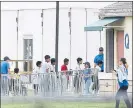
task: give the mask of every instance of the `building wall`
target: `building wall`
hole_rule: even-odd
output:
[[[19,25],[18,52],[18,59],[21,60],[23,59],[23,39],[27,37],[25,36],[31,35],[33,39],[33,63],[34,67],[37,60],[44,60],[44,55],[48,54],[52,57],[56,56],[55,55],[55,18],[56,20],[55,13],[55,9],[51,10],[44,11],[44,26],[43,33],[44,31],[43,41],[42,40],[42,34],[41,36],[42,31],[41,24],[41,10],[31,11],[25,10],[27,11],[20,11],[19,16]],[[72,37],[71,42],[72,40],[71,50],[72,48],[71,54],[72,56],[70,61],[71,63],[71,69],[75,69],[77,63],[76,61],[77,57],[82,57],[84,63],[86,60],[86,32],[84,32],[84,28],[86,24],[86,15],[84,7],[83,9],[72,9]],[[2,47],[1,52],[2,52],[1,57],[8,56],[13,60],[17,60],[17,39],[16,24],[16,20],[17,12],[7,11],[3,11],[2,14],[2,20],[1,18],[2,26],[1,24],[2,32],[2,44],[1,42]],[[63,63],[63,58],[69,58],[70,60],[70,41],[69,26],[69,22],[68,13],[69,9],[60,9],[59,33],[59,69],[60,71],[60,67]],[[94,58],[98,53],[98,49],[100,45],[100,33],[98,32],[89,32],[87,33],[88,39],[88,60],[91,64],[93,67],[94,63],[93,62]],[[88,19],[87,24],[89,24],[98,20],[98,15],[94,13],[97,10],[88,10],[87,12],[88,16],[87,21]],[[24,70],[22,68],[23,63],[19,63],[20,70]],[[11,67],[15,66],[11,62]],[[42,42],[43,42],[43,51],[42,50]],[[9,19],[7,21],[7,18],[11,18]],[[42,51],[43,55],[42,57]],[[70,70],[70,65],[69,68]]]
[[[126,17],[125,20],[125,25],[124,34],[128,33],[129,37],[129,49],[127,49],[125,48],[124,53],[124,55],[127,60],[129,67],[128,71],[129,69],[129,74],[128,75],[131,80],[132,78],[132,41],[133,43],[132,38],[132,17]],[[125,36],[124,37],[125,39]],[[124,46],[125,47],[125,44]]]
[[[41,11],[21,11],[19,17],[19,39],[18,43],[19,49],[18,53],[19,57],[18,59],[22,60],[23,58],[23,41],[24,35],[32,35],[33,41],[33,63],[34,67],[37,60],[43,60],[42,53],[42,42],[43,42],[43,56],[49,53],[51,57],[55,57],[55,10],[50,10],[52,11],[44,11],[44,34],[43,41],[42,41],[41,28]],[[72,47],[71,56],[72,54],[71,61],[71,68],[75,70],[77,56],[78,57],[82,57],[84,62],[85,60],[86,62],[86,43],[85,45],[86,39],[86,32],[84,32],[84,27],[86,24],[86,20],[85,22],[86,17],[85,10],[78,10],[74,9],[76,10],[72,10]],[[12,11],[8,12],[2,12],[2,20],[1,18],[2,26],[2,33],[1,40],[2,38],[1,46],[2,44],[1,55],[1,60],[4,56],[8,56],[12,59],[17,59],[17,54],[16,49],[17,43],[16,24],[16,20],[15,20],[17,15],[16,12],[10,12]],[[60,10],[59,41],[59,71],[64,58],[70,58],[70,44],[69,25],[68,11],[70,10]],[[110,24],[109,26],[124,26],[125,24],[125,28],[118,28],[114,28],[115,42],[114,40],[115,46],[114,51],[115,55],[114,62],[115,63],[114,67],[116,68],[117,64],[117,54],[116,50],[117,50],[116,46],[117,44],[116,42],[117,30],[122,30],[124,29],[124,33],[128,33],[129,34],[130,44],[130,49],[123,48],[125,49],[124,53],[129,65],[129,79],[132,79],[132,41],[131,43],[132,37],[132,18],[127,16],[124,20]],[[98,49],[100,45],[100,32],[96,31],[97,32],[87,32],[88,40],[88,61],[90,62],[92,67],[93,67],[94,63],[93,62],[94,58],[98,53]],[[88,11],[88,24],[92,23],[98,20],[98,16],[92,11]],[[105,28],[101,33],[101,38],[102,48],[103,46],[106,50],[106,36]],[[99,73],[100,79],[112,79],[114,76],[113,77],[111,73]],[[104,57],[104,69],[105,67],[106,61],[105,55]],[[10,20],[6,20],[6,17],[10,17]],[[19,63],[19,65],[21,68],[23,64]],[[105,49],[103,54],[106,55],[106,51]]]
[[[132,80],[132,17],[125,17],[125,19],[120,21],[116,22],[113,23],[108,25],[109,26],[124,26],[124,29],[123,27],[121,28],[114,28],[114,37],[115,35],[114,42],[114,64],[115,62],[114,67],[116,69],[118,61],[117,60],[117,31],[120,30],[124,30],[124,41],[125,39],[125,34],[128,33],[129,37],[129,49],[126,49],[124,44],[124,56],[127,60],[129,67],[128,71],[129,69],[128,79],[131,80]]]

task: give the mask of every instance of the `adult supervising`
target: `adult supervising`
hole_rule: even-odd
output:
[[[101,67],[101,72],[104,72],[104,56],[103,51],[104,51],[103,47],[100,47],[99,49],[99,53],[94,59],[94,67],[96,67],[99,61],[102,61],[103,63]]]

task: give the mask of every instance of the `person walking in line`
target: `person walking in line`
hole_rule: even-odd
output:
[[[9,61],[10,63],[10,59],[7,55],[5,58],[4,56],[4,60],[5,61],[1,62],[1,80],[2,86],[1,84],[2,88],[1,86],[2,92],[0,92],[4,94],[2,95],[8,95],[9,94],[8,87],[12,86],[11,85],[9,81],[8,76],[10,73],[10,66]]]
[[[5,58],[4,56],[4,60],[1,64],[1,74],[9,74],[10,72],[10,68],[9,61],[10,63],[10,58],[6,56]]]
[[[92,73],[90,67],[91,69],[90,63],[88,62],[86,62],[84,63],[85,67],[83,74],[84,74],[85,88],[85,94],[88,95],[90,94],[89,88],[92,82],[91,75]]]
[[[95,71],[97,72],[93,74],[95,74],[93,77],[94,86],[93,87],[93,95],[94,93],[98,95],[99,95],[99,81],[98,72],[101,72],[101,68],[103,64],[103,62],[102,61],[98,61],[98,62],[95,68],[98,69]]]
[[[55,68],[56,62],[55,58],[52,58],[51,61],[51,66],[50,70],[51,74],[50,83],[51,86],[50,86],[52,94],[53,95],[55,95],[55,91],[57,86],[56,87],[57,81],[57,72],[55,72]]]
[[[46,93],[43,95],[48,95],[48,93],[50,90],[50,85],[49,87],[50,83],[49,85],[50,81],[50,76],[49,72],[50,74],[51,62],[51,57],[49,55],[45,55],[44,59],[45,57],[45,62],[42,63],[40,76],[41,80],[40,78],[41,82],[41,84],[43,88],[43,92]]]
[[[33,82],[34,94],[37,95],[38,94],[39,84],[39,77],[38,76],[41,70],[42,61],[41,63],[41,61],[37,61],[36,64],[36,69],[34,70],[32,74]]]
[[[118,83],[120,88],[118,90],[116,96],[116,104],[115,108],[119,108],[120,100],[120,99],[122,96],[126,104],[127,108],[132,108],[132,107],[127,94],[127,90],[129,85],[128,83],[126,69],[125,65],[126,63],[126,59],[125,58],[121,58],[119,62],[119,66],[118,66],[117,70],[112,70],[117,73],[116,74],[116,75],[118,79]]]
[[[66,73],[68,70],[67,65],[68,67],[69,61],[69,59],[65,58],[64,61],[64,63],[61,67],[61,71],[63,71],[66,75]]]
[[[66,87],[65,86],[63,86],[64,89],[67,87],[68,90],[69,76],[67,76],[68,75],[68,69],[67,67],[69,63],[69,59],[66,58],[64,59],[64,64],[61,66],[61,71],[62,71],[62,84],[67,86]],[[66,84],[65,84],[66,81]],[[63,81],[65,81],[63,82]],[[67,85],[66,84],[67,84]]]
[[[50,72],[55,72],[55,68],[56,62],[55,58],[52,58],[51,61],[51,65]]]
[[[77,58],[77,62],[76,71],[75,70],[73,76],[74,74],[74,79],[73,84],[75,89],[75,93],[77,93],[81,91],[80,89],[81,81],[79,75],[80,71],[84,68],[82,68],[82,62],[83,62],[82,58],[78,57],[80,58]]]
[[[46,73],[50,72],[51,65],[50,61],[51,62],[50,58],[51,59],[49,55],[47,55],[43,58],[45,58],[45,63],[44,61],[41,67],[41,71],[42,73]]]

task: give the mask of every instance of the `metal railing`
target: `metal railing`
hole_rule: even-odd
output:
[[[12,74],[6,75],[2,74],[1,77],[1,96],[11,96],[9,95],[16,96],[41,96],[48,97],[63,96],[76,95],[74,94],[84,95],[96,95],[97,93],[97,92],[101,87],[100,94],[100,96],[102,92],[108,93],[103,89],[102,91],[103,86],[108,86],[114,88],[115,86],[113,83],[112,85],[106,84],[99,84],[100,80],[98,78],[98,71],[96,68],[90,69],[90,74],[84,74],[86,73],[84,72],[88,70],[75,70],[61,72],[61,71],[56,73],[56,72],[43,73],[31,74],[30,73],[28,74],[22,73],[24,74]],[[116,91],[112,89],[109,91],[111,94],[113,97]],[[94,94],[92,94],[93,92],[92,93],[93,89],[96,93]],[[31,78],[31,83],[29,80],[30,76]],[[103,96],[106,96],[106,94],[103,94]]]

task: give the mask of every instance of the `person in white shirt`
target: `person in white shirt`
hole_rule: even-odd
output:
[[[39,79],[38,74],[39,74],[41,70],[41,66],[42,62],[41,61],[37,61],[36,63],[36,67],[32,74],[33,81],[32,79],[34,91],[35,95],[38,93],[39,83],[38,77]]]
[[[79,74],[80,74],[80,70],[82,70],[81,65],[82,67],[82,62],[83,62],[82,58],[77,58],[77,62],[76,71],[74,73],[74,82],[75,92],[78,93],[82,90],[80,89],[81,85],[81,80]]]
[[[51,62],[50,57],[51,56],[47,55],[43,58],[45,58],[45,62],[43,62],[41,69],[41,73],[46,73],[50,72],[51,65],[50,60]]]
[[[50,83],[51,87],[50,87],[52,91],[52,93],[55,93],[56,88],[55,90],[56,86],[56,82],[57,80],[56,81],[57,77],[57,73],[55,72],[55,68],[56,62],[55,58],[52,58],[51,61],[51,66],[50,70],[51,74]]]
[[[99,83],[98,72],[101,72],[101,68],[103,64],[103,62],[102,61],[98,61],[98,62],[95,68],[98,70],[95,70],[95,74],[94,72],[95,76],[93,76],[94,87],[93,88],[93,95],[95,92],[98,96],[99,94]]]
[[[54,57],[53,59],[52,57],[51,62],[50,72],[55,72],[55,67],[56,61]]]
[[[50,75],[51,63],[51,59],[49,55],[45,55],[44,59],[45,57],[45,62],[42,64],[41,71],[42,74],[40,74],[41,76],[41,82],[42,90],[44,94],[47,92],[49,92],[50,88]],[[45,91],[45,92],[44,93],[44,91]]]

